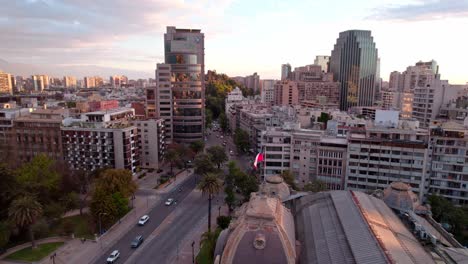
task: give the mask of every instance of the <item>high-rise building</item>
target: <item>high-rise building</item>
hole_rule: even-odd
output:
[[[298,87],[297,82],[288,80],[284,80],[275,84],[275,105],[297,105],[299,104]]]
[[[270,105],[274,103],[275,94],[275,90],[274,86],[277,81],[275,80],[262,80],[261,98],[261,102],[266,104],[270,104]]]
[[[402,92],[404,89],[404,75],[401,73],[397,71],[394,71],[390,73],[389,84],[389,89],[393,91],[395,91]]]
[[[252,89],[254,93],[257,93],[259,91],[260,87],[260,77],[256,72],[253,74],[245,77],[245,85],[248,89]]]
[[[72,76],[64,76],[64,87],[69,88],[75,87],[77,86],[77,82],[76,77]]]
[[[204,52],[204,34],[198,29],[180,29],[169,26],[164,36],[165,56],[165,64],[157,64],[156,75],[156,87],[147,87],[148,116],[152,115],[163,118],[165,122],[168,143],[172,140],[176,142],[192,142],[204,139],[204,126],[205,114],[204,110],[205,100]],[[151,96],[155,100],[150,100]]]
[[[32,78],[34,91],[42,92],[45,89],[49,88],[49,77],[46,75],[32,75]]]
[[[0,94],[12,94],[13,92],[12,82],[12,78],[10,74],[0,71]]]
[[[317,55],[314,61],[314,64],[320,66],[322,71],[324,72],[328,72],[329,70],[329,68],[330,56],[323,55],[319,55],[318,57]]]
[[[292,69],[291,65],[288,63],[286,64],[282,64],[281,67],[281,80],[286,80],[286,79],[290,78],[291,73]]]
[[[96,87],[96,85],[95,78],[93,77],[84,77],[84,84],[85,88],[92,88]]]
[[[332,52],[330,62],[330,70],[333,74],[335,81],[341,82],[340,97],[340,110],[346,110],[354,106],[372,106],[374,102],[377,67],[378,53],[376,46],[370,31],[364,30],[348,30],[350,31],[341,32]]]
[[[466,192],[468,184],[468,164],[466,155],[468,152],[468,123],[464,125],[451,121],[446,121],[430,128],[430,144],[432,152],[429,192],[433,194],[440,195],[450,200],[455,204],[462,205],[468,205],[468,197]]]

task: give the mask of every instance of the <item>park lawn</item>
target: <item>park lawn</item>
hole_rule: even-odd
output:
[[[60,219],[59,223],[51,230],[52,235],[61,235],[65,234],[66,229],[65,224],[66,222],[70,222],[72,227],[73,232],[76,238],[82,238],[93,239],[94,237],[90,223],[90,216],[87,214],[83,214],[83,216],[77,215],[64,218]]]
[[[54,242],[50,243],[47,243],[38,245],[37,249],[33,249],[30,247],[26,248],[13,253],[7,256],[6,259],[11,260],[13,260],[31,262],[39,261],[53,252],[58,248],[64,244],[64,242]]]

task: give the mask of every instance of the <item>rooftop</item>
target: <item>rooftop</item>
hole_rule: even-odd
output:
[[[390,208],[381,200],[361,192],[343,191],[328,191],[305,196],[299,198],[296,206],[296,232],[302,245],[300,263],[392,263],[435,263],[431,256],[421,245]]]

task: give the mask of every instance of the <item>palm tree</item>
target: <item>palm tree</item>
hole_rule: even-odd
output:
[[[34,197],[30,196],[24,196],[14,200],[9,207],[8,212],[9,217],[17,226],[22,227],[27,227],[29,232],[32,248],[36,248],[37,247],[34,240],[34,234],[32,228],[32,226],[41,215],[42,213],[42,206]]]
[[[201,190],[203,195],[208,194],[208,232],[212,231],[211,230],[211,202],[214,194],[218,193],[221,190],[222,186],[221,180],[218,178],[216,174],[209,173],[202,178],[197,187],[200,191]]]

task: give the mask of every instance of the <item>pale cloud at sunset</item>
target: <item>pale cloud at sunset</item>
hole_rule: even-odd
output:
[[[214,69],[232,76],[250,74],[257,71],[262,78],[278,78],[280,74],[280,64],[289,62],[294,67],[312,63],[315,55],[329,55],[340,31],[351,29],[368,29],[372,31],[381,59],[381,74],[384,79],[388,79],[388,74],[394,70],[402,71],[419,60],[435,60],[439,63],[442,77],[454,83],[468,83],[468,72],[465,66],[468,56],[465,50],[468,36],[465,31],[468,26],[468,1],[443,0],[417,1],[337,1],[248,1],[240,0],[210,1],[189,1],[177,0],[165,1],[137,0],[133,1],[51,0],[0,0],[0,32],[2,40],[0,47],[0,59],[14,62],[44,65],[94,65],[142,71],[147,73],[146,77],[153,77],[155,64],[163,60],[163,36],[166,26],[172,25],[181,28],[200,28],[205,35],[206,69]]]

